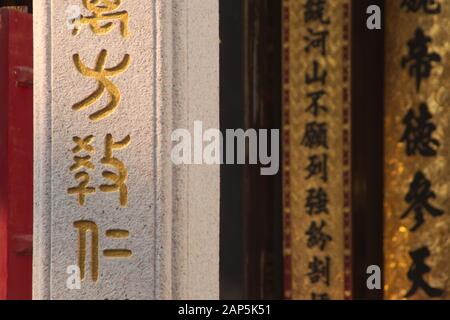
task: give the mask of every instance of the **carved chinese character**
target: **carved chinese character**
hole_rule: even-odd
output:
[[[105,249],[104,251],[103,249],[103,254],[106,258],[115,259],[124,259],[128,258],[132,256],[132,251],[127,249]],[[106,231],[106,237],[108,238],[117,240],[130,238],[129,237],[130,234],[128,230],[115,229],[111,229]]]
[[[97,282],[99,277],[99,229],[96,223],[91,221],[74,221],[74,226],[78,231],[78,265],[80,269],[80,276],[81,280],[85,279],[86,270],[87,238],[88,234],[91,234],[91,252],[90,256],[91,262],[91,277],[92,281]],[[126,259],[132,256],[132,251],[127,249],[107,249],[103,251],[103,256],[110,259]],[[106,230],[106,237],[117,240],[129,238],[129,231],[117,229]]]
[[[100,110],[90,115],[89,118],[93,121],[99,121],[111,115],[115,111],[121,100],[121,93],[118,88],[109,78],[114,77],[126,71],[131,63],[131,57],[127,54],[117,66],[110,68],[105,68],[105,66],[108,55],[107,50],[102,50],[97,59],[95,68],[88,68],[81,60],[79,55],[75,54],[73,58],[77,70],[84,76],[94,79],[98,82],[98,87],[92,94],[80,102],[73,105],[72,109],[76,111],[84,110],[99,101],[106,89],[110,96],[110,100],[107,106]]]
[[[129,37],[129,14],[125,11],[116,11],[122,5],[121,0],[83,0],[83,6],[93,14],[90,16],[81,16],[79,20],[79,25],[89,25],[93,32],[98,35],[104,35],[108,33],[113,29],[114,25],[113,21],[119,21],[121,33],[123,37]],[[81,32],[81,28],[76,27],[73,31],[73,35],[77,35]]]
[[[96,192],[95,188],[89,186],[90,178],[89,173],[88,175],[87,170],[93,170],[95,167],[91,160],[91,156],[90,154],[95,152],[94,148],[91,144],[94,139],[94,136],[89,136],[83,139],[79,137],[74,137],[73,140],[76,145],[72,150],[73,154],[78,154],[82,152],[89,153],[84,156],[74,156],[74,164],[70,167],[70,171],[75,172],[75,171],[84,170],[75,174],[75,179],[79,182],[79,186],[68,188],[68,194],[73,195],[77,195],[78,199],[78,203],[82,206],[84,206],[86,202],[86,195],[92,194]]]
[[[95,189],[94,187],[89,187],[90,177],[88,173],[84,172],[78,172],[75,176],[75,180],[79,181],[79,185],[75,187],[72,187],[68,189],[68,194],[73,195],[77,195],[78,197],[78,201],[81,206],[84,206],[86,202],[86,196],[90,194],[94,194],[96,190]]]
[[[105,141],[105,156],[101,159],[101,163],[112,167],[116,169],[117,173],[109,171],[104,171],[102,175],[105,178],[111,181],[113,184],[104,184],[100,186],[100,190],[104,192],[119,192],[120,205],[124,207],[128,202],[128,189],[126,184],[128,177],[128,171],[125,165],[122,161],[118,159],[113,156],[113,151],[121,150],[125,148],[130,144],[131,140],[130,136],[125,137],[122,141],[118,142],[114,142],[111,134],[107,134]]]
[[[79,137],[74,137],[73,140],[74,141],[76,145],[72,150],[72,152],[76,154],[77,153],[84,151],[91,153],[95,152],[95,148],[90,144],[94,141],[94,136],[91,135],[87,137],[83,139],[82,139]]]
[[[99,245],[99,233],[97,225],[93,222],[89,221],[78,221],[74,223],[74,227],[78,230],[78,237],[79,241],[78,252],[78,265],[80,269],[80,274],[81,280],[85,280],[86,250],[87,245],[86,240],[88,233],[91,233],[91,256],[90,254],[91,262],[91,273],[92,281],[96,282],[98,280],[99,270],[99,259],[98,255]]]

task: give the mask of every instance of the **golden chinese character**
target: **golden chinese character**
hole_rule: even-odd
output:
[[[90,16],[80,16],[79,25],[89,25],[93,32],[98,35],[104,35],[110,32],[114,26],[112,21],[120,21],[120,26],[122,37],[129,37],[129,29],[128,25],[129,17],[128,13],[125,11],[113,12],[121,6],[121,0],[83,0],[83,6],[93,14]],[[81,32],[81,28],[75,28],[72,34],[77,35]]]
[[[70,168],[71,171],[76,171],[80,169],[85,168],[91,170],[93,170],[95,167],[90,160],[91,160],[91,156],[86,156],[82,157],[76,156],[74,158],[74,162],[75,162]]]
[[[132,256],[132,251],[127,249],[105,249],[107,250],[103,250],[103,254],[106,258],[117,259],[123,259],[128,258]],[[128,230],[112,229],[111,230],[107,230],[106,235],[109,238],[120,240],[121,239],[125,239],[129,238],[130,233]]]
[[[82,139],[78,137],[74,137],[73,140],[74,141],[76,145],[72,150],[73,153],[78,153],[82,151],[85,151],[91,153],[95,152],[95,150],[93,146],[90,144],[93,142],[94,138],[95,137],[91,135],[87,137],[83,139]]]
[[[96,192],[95,188],[91,187],[87,187],[90,181],[90,177],[88,173],[84,172],[80,172],[75,175],[75,178],[79,181],[80,181],[79,185],[77,187],[73,187],[68,189],[68,194],[73,195],[73,194],[78,195],[78,201],[81,206],[84,206],[86,202],[86,195],[95,193]]]
[[[74,223],[74,227],[79,230],[78,253],[78,265],[80,269],[80,275],[82,280],[86,279],[85,278],[86,248],[87,246],[86,241],[87,233],[90,232],[92,233],[91,249],[91,268],[92,280],[97,283],[99,271],[99,259],[98,255],[99,245],[99,233],[97,225],[93,222],[89,221],[78,221]]]
[[[78,265],[80,269],[80,276],[81,280],[85,280],[86,270],[87,240],[88,233],[92,233],[91,240],[91,252],[90,256],[91,262],[91,273],[92,281],[97,282],[99,277],[99,229],[96,223],[91,221],[74,221],[74,226],[78,231]],[[131,250],[127,249],[107,249],[103,251],[103,256],[108,259],[125,259],[130,258],[133,254]],[[116,240],[128,239],[130,234],[129,230],[115,229],[106,230],[106,237]]]
[[[73,57],[74,62],[77,69],[81,74],[87,77],[92,78],[98,81],[98,88],[89,96],[80,102],[73,105],[72,110],[79,111],[85,109],[100,100],[106,89],[110,96],[110,101],[106,107],[90,115],[89,118],[94,121],[99,121],[111,115],[119,104],[121,100],[121,91],[107,78],[116,76],[127,70],[131,61],[130,55],[126,54],[123,59],[116,67],[110,68],[105,68],[105,66],[108,55],[107,50],[102,50],[97,59],[96,66],[92,69],[87,67],[81,60],[79,55],[75,54]]]
[[[119,142],[114,142],[111,134],[108,134],[105,139],[105,157],[101,159],[101,163],[116,168],[119,174],[114,173],[110,171],[104,171],[102,175],[107,179],[112,181],[111,185],[104,184],[100,186],[100,190],[104,192],[119,192],[120,203],[122,207],[126,206],[128,202],[128,189],[126,184],[128,177],[128,171],[123,162],[114,157],[113,156],[113,150],[120,150],[125,148],[129,145],[132,137],[128,136]]]
[[[85,171],[76,174],[75,177],[80,182],[78,186],[68,189],[68,194],[74,194],[78,195],[78,201],[81,206],[84,206],[86,201],[86,195],[90,194],[95,193],[95,188],[89,187],[90,178],[89,174]],[[71,151],[76,154],[84,151],[88,153],[94,153],[95,151],[94,147],[91,144],[94,139],[94,136],[89,136],[83,139],[74,136],[73,140],[76,145]],[[70,171],[77,171],[81,169],[93,170],[95,167],[91,160],[90,154],[85,156],[74,156],[74,164],[70,167]]]

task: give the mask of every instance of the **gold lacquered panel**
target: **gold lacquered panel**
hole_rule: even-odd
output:
[[[386,62],[385,105],[386,109],[385,130],[385,291],[386,299],[429,299],[433,297],[428,294],[420,287],[407,297],[415,283],[411,278],[420,276],[431,288],[444,291],[441,295],[433,298],[450,299],[450,279],[450,162],[449,146],[450,128],[450,1],[414,1],[422,5],[415,7],[408,7],[399,0],[388,0],[387,4],[386,33]],[[407,155],[407,141],[401,141],[407,127],[403,121],[411,109],[417,117],[423,104],[427,105],[431,118],[427,123],[433,123],[435,127],[431,137],[441,145],[431,144],[436,152],[435,156],[425,156],[419,152]],[[411,204],[405,198],[411,190],[414,178],[420,171],[430,183],[430,190],[435,196],[424,197],[433,208],[444,211],[442,215],[434,217],[425,208],[422,213],[424,221],[415,231],[411,230],[418,224],[414,212],[401,219]],[[428,37],[426,59],[432,62],[429,76],[424,71],[419,90],[416,74],[409,69],[415,60],[411,58],[408,45],[417,35],[418,28]],[[428,248],[429,253],[423,255],[420,263],[413,268],[413,261],[411,253],[422,248]]]
[[[298,0],[285,0],[283,6],[283,67],[284,161],[283,177],[285,284],[285,296],[289,299],[351,299],[351,155],[351,111],[351,0],[323,1],[324,5],[323,12],[319,14],[320,8],[310,4],[318,1]],[[327,212],[311,213],[309,204],[316,202],[310,196],[313,190],[327,193]],[[311,159],[314,155],[326,160],[327,178],[320,174],[309,178]],[[317,128],[326,128],[326,144],[319,138],[313,143],[307,138],[308,126],[313,125]],[[321,32],[327,32],[325,52],[323,46],[311,47],[311,38]],[[324,107],[315,114],[311,107],[312,101],[311,94],[320,91],[325,92],[320,99],[320,105]],[[313,76],[315,65],[318,66],[317,76],[327,72],[326,80],[308,83],[307,76]],[[311,233],[318,228],[323,234],[312,239]],[[325,246],[321,248],[321,239],[328,239]]]

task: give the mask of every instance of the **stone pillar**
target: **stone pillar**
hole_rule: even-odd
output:
[[[174,166],[171,160],[171,133],[179,127],[193,131],[194,120],[203,121],[203,128],[219,128],[219,65],[218,0],[121,0],[119,6],[86,7],[80,1],[34,1],[35,24],[34,28],[35,58],[35,206],[34,273],[33,290],[35,299],[216,299],[219,295],[219,167],[202,165],[192,166]],[[110,20],[102,20],[105,13],[109,14]],[[78,274],[81,279],[80,288],[77,282]]]

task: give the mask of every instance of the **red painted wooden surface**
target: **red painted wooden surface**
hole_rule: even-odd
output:
[[[31,299],[32,269],[32,232],[33,192],[33,133],[32,68],[33,59],[32,50],[33,46],[32,35],[32,15],[11,10],[0,9],[0,299]]]

